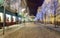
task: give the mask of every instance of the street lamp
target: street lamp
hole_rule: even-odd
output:
[[[56,23],[55,25],[56,21],[56,12],[58,1],[59,0],[53,0],[54,6],[54,23],[56,28]]]
[[[5,4],[6,0],[4,0],[4,15],[3,13],[4,17],[3,28],[3,36],[5,33]]]

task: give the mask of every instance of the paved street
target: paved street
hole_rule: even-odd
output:
[[[27,23],[22,25],[26,25],[24,27],[12,33],[8,34],[6,32],[6,35],[4,35],[4,38],[60,38],[60,33],[50,30],[41,25],[36,24],[32,23]]]

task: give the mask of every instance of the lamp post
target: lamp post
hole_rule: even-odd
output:
[[[3,13],[4,17],[3,20],[4,18],[3,27],[3,36],[5,33],[5,4],[6,0],[4,0],[4,15]]]
[[[54,24],[56,28],[56,12],[58,1],[59,0],[53,0],[54,6]]]
[[[21,0],[18,0],[18,15],[19,17],[20,9]],[[19,20],[18,23],[19,25]],[[18,19],[19,19],[19,18],[18,17]]]

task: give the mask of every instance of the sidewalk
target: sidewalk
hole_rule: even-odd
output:
[[[46,27],[52,30],[54,30],[60,32],[60,27],[59,25],[56,29],[55,26],[55,25],[50,24],[46,24]]]
[[[50,24],[44,24],[38,23],[38,24],[43,26],[47,28],[48,29],[60,32],[60,27],[59,25],[56,29],[55,26],[56,25]]]
[[[12,25],[8,27],[5,27],[5,34],[3,36],[3,29],[0,29],[0,38],[2,38],[6,35],[7,35],[16,31],[24,26],[23,24],[15,24],[17,25]]]

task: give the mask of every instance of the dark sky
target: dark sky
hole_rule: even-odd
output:
[[[37,10],[37,8],[43,4],[44,0],[27,0],[27,4],[30,10],[30,15],[32,15],[36,16]]]

